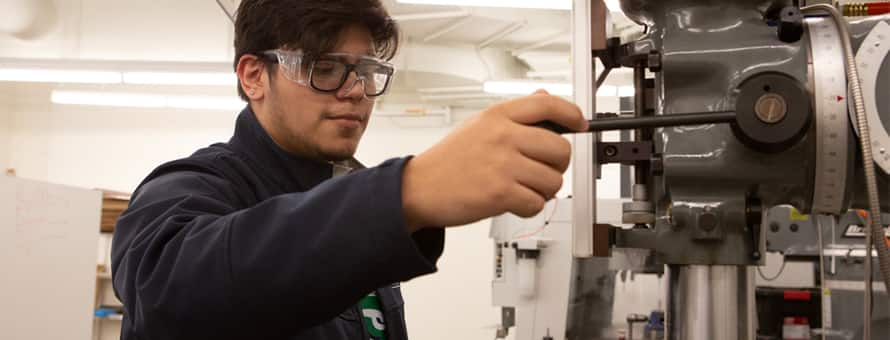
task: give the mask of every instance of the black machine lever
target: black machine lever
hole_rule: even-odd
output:
[[[625,130],[643,128],[647,128],[694,125],[724,123],[732,123],[736,121],[736,113],[733,111],[723,111],[719,112],[704,112],[672,114],[639,117],[619,118],[597,119],[588,120],[588,130],[583,132],[596,132],[614,130]],[[534,124],[536,126],[560,134],[576,133],[551,121],[545,121]]]

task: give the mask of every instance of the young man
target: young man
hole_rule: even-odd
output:
[[[250,103],[239,116],[232,140],[196,151],[192,156],[159,166],[139,185],[115,232],[113,255],[114,286],[125,307],[122,339],[406,339],[404,311],[397,283],[433,272],[444,245],[444,227],[461,225],[506,212],[534,216],[561,186],[561,175],[569,164],[570,146],[561,136],[529,125],[546,119],[580,131],[586,126],[578,107],[543,92],[493,106],[477,115],[432,148],[418,156],[390,160],[374,168],[362,169],[351,159],[369,119],[375,98],[385,92],[394,69],[385,61],[397,52],[398,30],[378,0],[243,0],[238,11],[235,28],[236,69],[240,95]]]

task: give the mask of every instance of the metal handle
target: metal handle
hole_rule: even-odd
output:
[[[736,115],[734,111],[722,111],[718,112],[706,112],[686,113],[624,118],[594,119],[588,121],[588,128],[586,132],[596,132],[612,130],[628,130],[632,129],[677,126],[724,123],[731,123],[736,121]],[[533,125],[560,134],[577,133],[551,121],[543,121]]]

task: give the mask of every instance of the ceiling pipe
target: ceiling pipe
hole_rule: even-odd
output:
[[[436,30],[425,36],[421,41],[425,43],[431,41],[440,37],[458,28],[463,26],[473,18],[469,15],[465,16],[465,17],[455,20]]]
[[[490,36],[486,39],[478,44],[476,48],[484,48],[496,42],[525,27],[526,22],[522,21],[523,22],[515,22],[506,26],[506,27]]]
[[[407,14],[401,14],[391,15],[392,19],[398,22],[407,21],[432,20],[437,19],[459,18],[467,16],[471,14],[465,10],[459,10],[455,11],[450,11],[428,12],[417,13]]]

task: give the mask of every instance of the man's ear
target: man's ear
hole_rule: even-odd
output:
[[[250,100],[253,101],[262,99],[267,88],[266,86],[267,80],[264,76],[266,65],[255,55],[246,54],[240,57],[236,69],[236,73],[239,79],[239,85]]]

